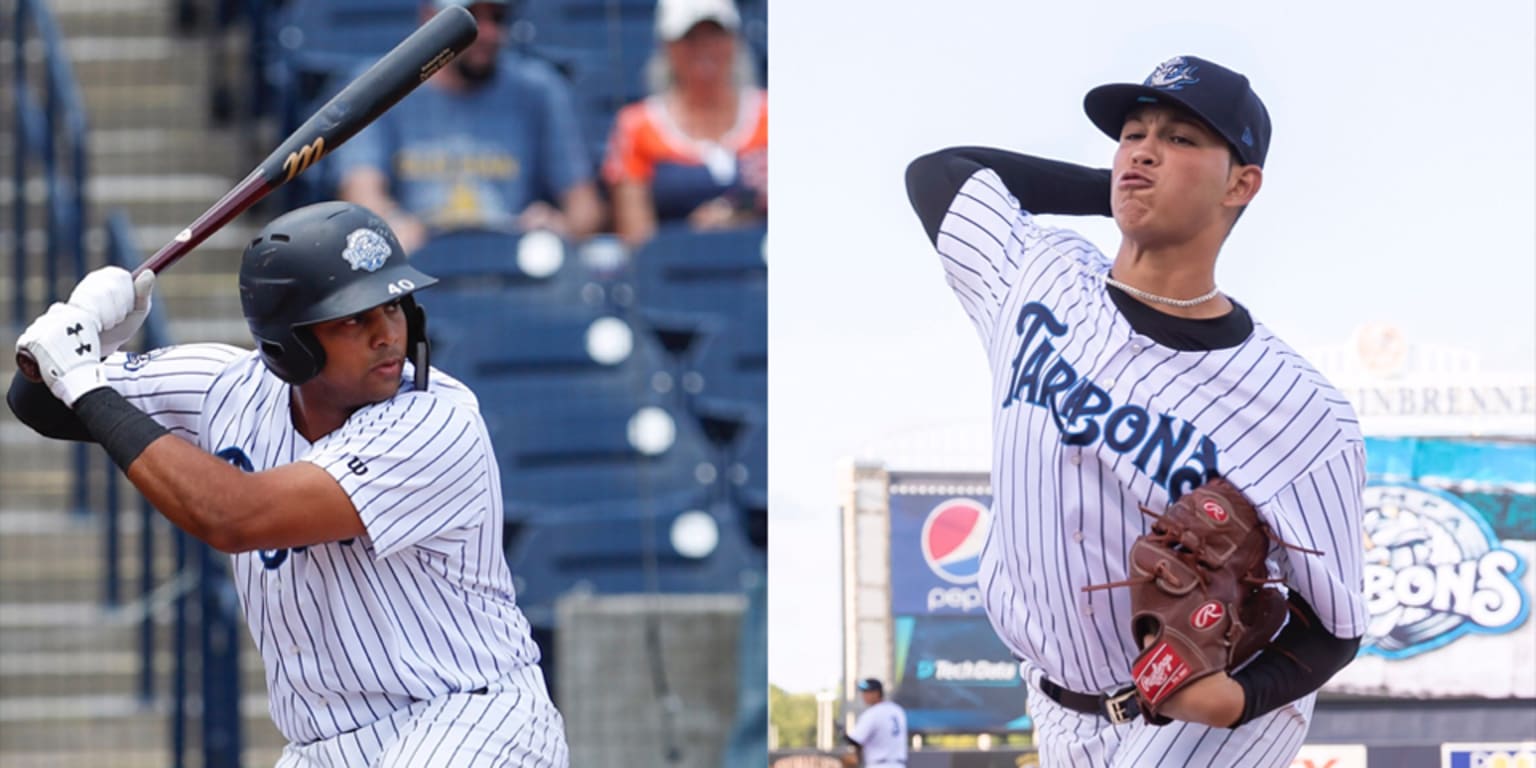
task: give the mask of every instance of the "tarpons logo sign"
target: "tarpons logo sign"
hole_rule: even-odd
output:
[[[1503,547],[1479,511],[1452,495],[1412,483],[1368,485],[1364,492],[1365,590],[1370,619],[1361,650],[1389,658],[1406,658],[1446,645],[1467,632],[1506,633],[1521,625],[1528,618],[1530,598],[1519,583],[1527,564],[1515,553]]]

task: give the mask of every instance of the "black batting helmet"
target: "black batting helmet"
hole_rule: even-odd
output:
[[[324,350],[307,326],[349,316],[400,299],[408,321],[408,353],[414,360],[418,388],[424,388],[428,363],[424,314],[410,294],[437,283],[436,279],[413,268],[394,234],[381,218],[364,207],[336,200],[302,207],[275,218],[245,248],[239,274],[239,289],[243,312],[266,366],[290,384],[301,384],[317,375],[325,365]]]

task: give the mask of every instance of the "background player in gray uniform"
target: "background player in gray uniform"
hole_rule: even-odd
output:
[[[1200,58],[1179,57],[1161,64],[1144,83],[1107,85],[1090,91],[1084,105],[1094,125],[1119,142],[1111,170],[1096,170],[993,149],[962,146],[918,158],[907,171],[908,195],[943,263],[949,282],[982,338],[993,371],[993,523],[982,555],[981,580],[988,617],[1000,637],[1022,661],[1043,765],[1288,766],[1305,737],[1317,688],[1353,658],[1367,618],[1362,592],[1361,493],[1365,480],[1363,441],[1350,405],[1310,365],[1215,286],[1216,255],[1244,208],[1260,190],[1271,128],[1267,110],[1242,75]],[[1138,717],[1130,673],[1142,641],[1132,637],[1126,590],[1082,590],[1127,578],[1127,549],[1151,522],[1138,507],[1159,510],[1213,475],[1222,475],[1243,491],[1282,540],[1325,553],[1271,552],[1271,573],[1288,587],[1293,616],[1269,648],[1237,672],[1206,677],[1177,693],[1161,712],[1176,721],[1157,727]],[[1112,215],[1123,237],[1113,262],[1075,232],[1045,226],[1034,214]]]
[[[908,756],[908,735],[906,713],[901,706],[884,698],[883,684],[877,679],[869,678],[860,681],[857,686],[866,708],[856,719],[854,729],[844,737],[857,749],[856,754],[849,754],[846,763],[854,763],[855,755],[865,768],[905,766]]]
[[[16,377],[7,400],[20,418],[45,436],[99,441],[144,496],[181,528],[232,556],[234,578],[252,636],[264,660],[272,718],[288,741],[279,766],[564,766],[568,760],[562,720],[549,698],[501,546],[503,519],[497,464],[474,395],[458,382],[427,367],[424,317],[411,295],[436,281],[411,267],[392,232],[370,211],[349,203],[321,203],[277,217],[246,249],[239,274],[242,306],[259,348],[253,352],[216,344],[188,344],[137,355],[114,353],[144,318],[153,281],[113,268],[93,272],[23,333],[17,345],[35,354],[48,387]]]

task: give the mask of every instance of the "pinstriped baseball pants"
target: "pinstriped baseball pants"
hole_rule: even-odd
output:
[[[499,768],[505,766],[536,766],[542,768],[567,768],[569,761],[563,719],[548,697],[543,675],[537,667],[525,667],[507,678],[490,684],[485,694],[457,693],[417,702],[370,725],[314,743],[286,746],[275,768]]]
[[[1302,745],[1311,720],[1316,693],[1311,694],[1233,730],[1176,721],[1164,726],[1148,725],[1142,718],[1116,727],[1101,717],[1079,713],[1061,706],[1029,685],[1028,710],[1034,723],[1040,766],[1048,768],[1288,768]]]

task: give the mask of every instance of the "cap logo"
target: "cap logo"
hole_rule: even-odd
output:
[[[347,235],[347,245],[342,254],[353,270],[375,271],[385,264],[391,252],[390,246],[383,236],[370,229],[360,228]]]
[[[1240,138],[1243,144],[1252,147],[1254,143],[1252,132],[1250,127],[1246,126]]]
[[[1170,90],[1180,90],[1187,85],[1192,85],[1201,81],[1193,76],[1199,67],[1187,63],[1183,57],[1175,57],[1160,64],[1143,83],[1149,87]]]

